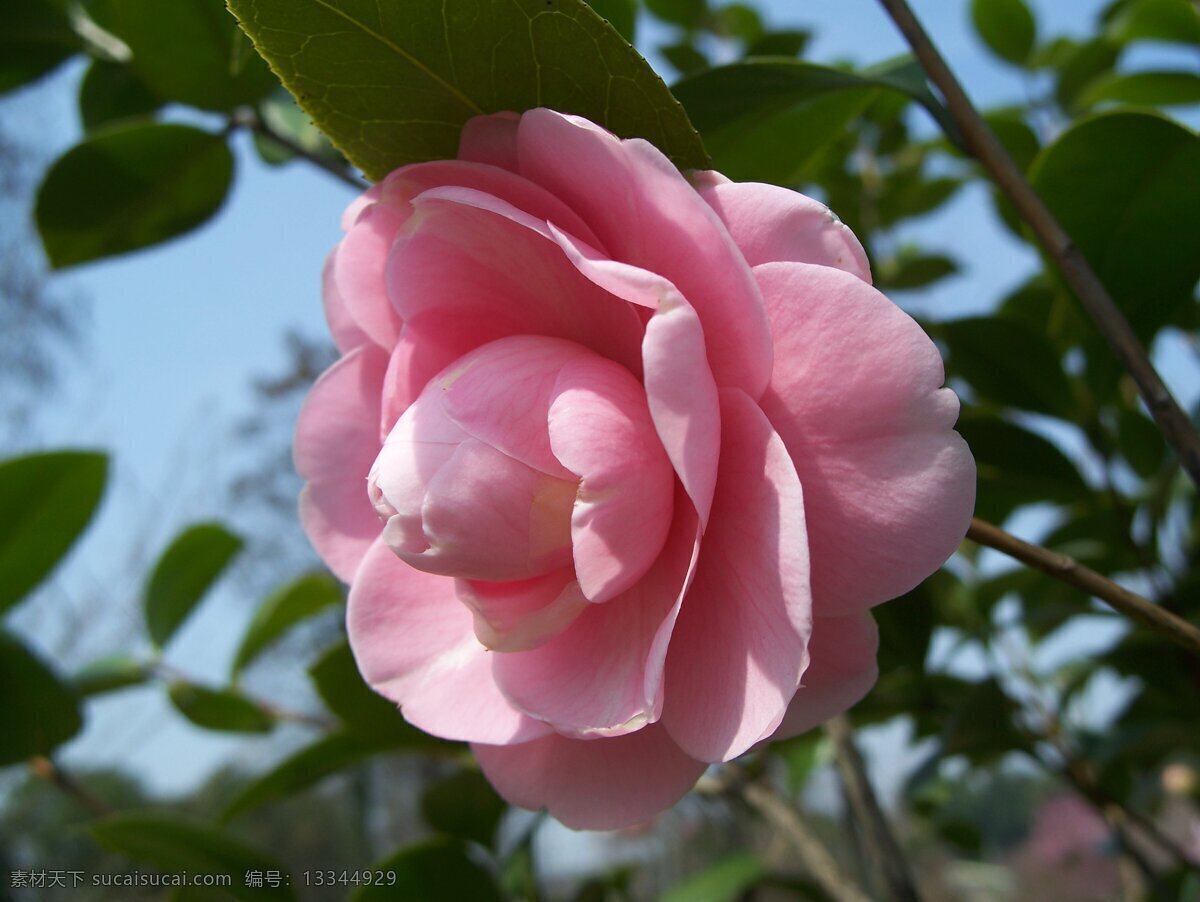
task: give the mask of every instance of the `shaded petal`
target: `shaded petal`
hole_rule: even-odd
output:
[[[561,733],[601,733],[610,735],[632,731],[658,719],[663,703],[663,667],[675,620],[694,567],[698,538],[697,519],[681,489],[675,499],[676,515],[662,554],[637,586],[604,604],[591,604],[566,630],[534,649],[517,654],[496,655],[493,671],[502,690],[518,708],[549,722]]]
[[[594,830],[617,829],[643,822],[672,806],[693,787],[708,765],[687,757],[660,727],[652,725],[629,735],[595,740],[572,740],[555,734],[520,745],[473,745],[473,750],[486,777],[503,797],[515,805],[534,810],[544,808],[569,828]]]
[[[621,140],[587,120],[542,109],[526,112],[521,118],[518,140],[521,173],[566,201],[588,223],[608,256],[661,275],[675,285],[696,309],[704,326],[708,353],[717,385],[737,386],[756,399],[768,383],[772,356],[771,334],[759,294],[747,264],[716,214],[661,152],[643,139]]]
[[[566,363],[557,376],[548,415],[549,439],[553,453],[564,466],[581,478],[573,512],[571,533],[576,576],[588,601],[605,602],[630,588],[644,574],[662,550],[671,522],[675,481],[672,467],[651,420],[644,389],[628,371],[611,361],[591,356]]]
[[[943,366],[935,345],[912,319],[876,290],[840,270],[807,264],[779,263],[756,267],[778,341],[778,362],[761,406],[786,443],[804,485],[816,612],[824,617],[858,610],[907,592],[948,559],[964,537],[974,505],[975,467],[968,447],[952,428],[960,407],[954,394],[943,387]]]
[[[359,327],[347,308],[344,301],[338,292],[332,273],[332,265],[336,252],[336,248],[327,256],[322,273],[322,292],[325,317],[334,341],[335,346],[340,353],[344,354],[370,341],[366,333]]]
[[[465,123],[460,135],[460,142],[457,156],[461,160],[493,165],[515,173],[518,169],[517,146],[517,133],[520,115],[514,112],[502,112],[493,114],[474,117]]]
[[[809,647],[811,662],[803,677],[801,684],[772,740],[784,739],[801,734],[848,710],[865,696],[874,685],[878,676],[877,656],[879,640],[876,624],[868,611],[841,617],[815,617]]]
[[[298,417],[294,446],[294,463],[298,474],[309,483],[301,494],[300,517],[305,530],[321,558],[340,579],[349,583],[367,549],[381,531],[380,522],[368,498],[366,479],[380,446],[377,427],[380,405],[380,392],[388,355],[373,345],[363,345],[338,361],[317,380],[306,399]]]
[[[662,277],[630,265],[602,258],[564,233],[552,230],[563,251],[584,276],[617,297],[654,311],[646,325],[642,348],[644,379],[650,413],[665,450],[705,525],[709,514],[715,484],[720,428],[717,390],[706,352],[705,335],[698,317],[686,299]]]
[[[464,188],[439,188],[425,192],[414,200],[414,215],[406,234],[396,245],[388,268],[389,292],[405,321],[431,311],[473,318],[492,335],[542,335],[572,340],[616,361],[640,376],[641,320],[631,308],[581,276],[551,239],[545,223],[487,194]]]
[[[861,244],[851,230],[825,205],[800,193],[770,184],[728,182],[699,187],[700,194],[717,212],[750,265],[784,261],[818,264],[838,268],[870,283],[871,277],[868,259]]]
[[[682,605],[667,660],[667,682],[670,686],[662,721],[675,740],[690,756],[714,762],[731,759],[776,729],[808,663],[807,643],[812,622],[805,506],[801,486],[784,444],[754,402],[741,391],[721,390],[721,449],[717,490],[694,581]]]
[[[494,651],[509,652],[528,650],[541,644],[567,627],[589,606],[571,570],[567,568],[542,576],[520,581],[492,582],[461,579],[458,583],[459,598],[475,612],[475,633],[480,642]]]
[[[400,319],[387,294],[384,275],[388,255],[407,216],[382,204],[374,204],[362,209],[354,224],[336,248],[329,263],[330,274],[335,290],[355,324],[372,340],[385,349],[391,349],[399,333]]]
[[[491,654],[474,638],[471,613],[457,598],[453,579],[416,571],[395,557],[380,540],[370,548],[349,592],[347,626],[352,650],[364,679],[378,692],[399,704],[406,719],[426,732],[448,739],[498,743],[523,742],[549,732],[549,727],[514,710],[497,689],[491,675]]]

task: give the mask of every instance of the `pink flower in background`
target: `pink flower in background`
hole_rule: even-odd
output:
[[[351,584],[347,627],[363,677],[417,726],[437,736],[471,742],[485,774],[511,803],[549,811],[571,827],[612,828],[645,820],[680,799],[710,763],[731,759],[762,740],[797,735],[857,702],[875,681],[877,636],[868,608],[909,590],[941,565],[965,534],[974,500],[974,463],[953,426],[959,410],[933,343],[907,315],[872,288],[862,246],[822,205],[788,190],[700,173],[691,183],[656,149],[642,140],[620,140],[587,120],[539,110],[477,118],[466,126],[458,160],[413,165],[394,172],[351,205],[325,274],[325,309],[342,358],[316,383],[300,417],[295,446],[304,527],[331,570]]]

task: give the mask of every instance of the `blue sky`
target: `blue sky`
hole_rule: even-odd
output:
[[[224,515],[232,422],[250,410],[250,380],[284,367],[282,334],[291,328],[315,336],[323,333],[318,276],[324,256],[339,236],[338,215],[354,194],[347,186],[300,162],[276,170],[260,163],[246,140],[238,139],[236,181],[226,206],[206,227],[158,248],[73,270],[58,277],[61,286],[86,298],[81,347],[62,368],[63,385],[47,398],[30,435],[10,441],[6,452],[33,446],[97,447],[111,451],[116,474],[99,519],[50,589],[21,611],[17,623],[51,656],[78,644],[52,624],[60,611],[74,611],[84,630],[103,618],[124,618],[105,648],[87,642],[90,652],[119,651],[136,625],[135,595],[154,553],[185,523]],[[233,755],[257,767],[279,754],[280,743],[219,737],[190,729],[148,690],[96,705],[86,735],[68,750],[69,761],[128,762],[161,788],[184,788],[214,763]],[[970,189],[942,212],[909,229],[914,240],[962,260],[964,272],[921,298],[901,298],[907,306],[941,318],[975,314],[1023,280],[1036,264],[1030,251],[1009,238],[995,220],[983,189]],[[814,28],[810,59],[873,63],[906,51],[905,45],[873,0],[775,0],[764,5],[771,24]],[[1022,98],[1027,90],[1019,72],[990,58],[970,30],[966,2],[924,0],[914,5],[979,104],[987,106]],[[186,628],[167,657],[199,676],[219,680],[254,604],[227,584]],[[7,104],[5,121],[27,126],[28,139],[56,155],[79,138],[73,99],[81,70],[72,67]],[[1101,1],[1036,2],[1042,33],[1083,33]],[[1168,375],[1188,403],[1196,400],[1196,364],[1179,342],[1162,352]],[[645,30],[641,40],[653,44],[661,33]]]

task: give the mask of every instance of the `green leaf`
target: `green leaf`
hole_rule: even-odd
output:
[[[165,645],[179,628],[242,547],[242,540],[218,523],[199,523],[188,528],[178,535],[157,561],[144,590],[144,609],[148,631],[152,640],[159,646]]]
[[[349,647],[346,643],[340,643],[327,650],[308,670],[319,694],[330,710],[340,718],[350,732],[375,740],[393,739],[415,747],[444,748],[449,744],[428,736],[409,724],[401,717],[397,705],[374,692],[362,680]]]
[[[581,0],[480,0],[476,3],[445,4],[440,0],[230,0],[229,6],[284,83],[343,154],[373,181],[406,163],[455,157],[462,125],[477,114],[525,110],[541,106],[584,116],[621,136],[647,138],[682,167],[707,168],[710,161],[684,112],[651,68],[618,33]]]
[[[1091,107],[1103,102],[1113,102],[1137,105],[1156,106],[1191,105],[1200,103],[1200,75],[1181,71],[1146,71],[1129,74],[1112,73],[1092,81],[1079,97],[1077,102],[1084,107]]]
[[[1162,435],[1153,421],[1139,412],[1123,408],[1119,414],[1117,433],[1118,446],[1124,458],[1138,475],[1147,479],[1152,478],[1160,472],[1166,457],[1166,446]]]
[[[145,84],[162,99],[225,113],[242,104],[253,104],[278,84],[262,60],[252,50],[221,2],[205,0],[92,0],[88,10],[98,23],[126,43],[134,55],[130,64]]]
[[[147,247],[184,233],[207,221],[220,208],[231,184],[234,160],[223,137],[186,125],[152,123],[119,125],[88,138],[54,162],[38,191],[35,219],[51,265],[60,268]]]
[[[1200,43],[1200,12],[1191,0],[1139,0],[1128,4],[1107,23],[1107,30],[1115,39],[1123,41],[1144,40],[1174,42],[1196,45]]]
[[[1076,413],[1071,389],[1056,352],[1045,337],[1016,320],[987,317],[977,317],[937,324],[931,328],[935,336],[944,340],[950,351],[949,371],[966,379],[980,396],[996,403],[1060,417],[1070,421]]]
[[[235,732],[266,733],[274,727],[274,719],[256,703],[230,690],[214,689],[189,683],[177,682],[169,687],[169,697],[176,709],[192,723],[206,729]]]
[[[1075,467],[1053,443],[1016,425],[995,418],[972,416],[961,419],[955,428],[967,442],[975,458],[978,472],[977,516],[999,524],[1018,506],[1045,501],[1070,504],[1090,498],[1090,491]]]
[[[336,733],[325,737],[293,754],[284,761],[243,788],[221,813],[221,821],[227,821],[244,812],[311,787],[327,777],[351,767],[379,752],[395,747],[390,743],[371,742],[359,736],[347,733]]]
[[[927,255],[919,254],[902,255],[886,260],[877,268],[875,281],[876,287],[884,291],[910,290],[924,287],[958,272],[958,265],[954,260],[944,255],[936,254]]]
[[[1040,149],[1040,143],[1036,133],[1025,121],[1020,110],[998,110],[985,114],[984,119],[1006,151],[1022,171],[1026,171],[1036,157]]]
[[[250,900],[290,900],[296,897],[288,885],[249,887],[244,877],[249,871],[286,873],[286,868],[267,854],[212,826],[159,812],[122,812],[90,825],[89,831],[100,844],[117,853],[151,864],[165,872],[213,875],[227,875],[230,879],[224,890],[236,898]]]
[[[971,15],[976,30],[992,52],[1005,61],[1022,66],[1029,58],[1036,40],[1036,24],[1032,13],[1024,0],[972,0]]]
[[[0,733],[0,766],[16,763],[34,755],[47,754],[77,734],[83,725],[76,696],[49,668],[44,662],[12,634],[0,628],[0,709],[3,713],[4,723]]]
[[[448,835],[473,841],[487,848],[492,848],[498,826],[507,806],[479,771],[473,769],[461,771],[426,787],[421,799],[421,809],[426,822],[435,830]]]
[[[50,0],[0,0],[0,20],[5,24],[0,31],[0,94],[28,83],[49,72],[80,49],[79,41],[61,7]]]
[[[468,856],[462,842],[450,839],[436,839],[405,848],[372,866],[372,872],[395,872],[396,882],[391,885],[384,883],[359,888],[349,897],[354,902],[375,902],[379,900],[420,900],[424,902],[501,902],[502,896],[491,875]]]
[[[85,130],[90,133],[120,120],[149,116],[161,106],[162,101],[149,91],[130,67],[122,64],[94,59],[86,72],[80,85],[79,106],[81,117]]]
[[[658,48],[663,57],[681,74],[686,75],[701,71],[708,68],[710,64],[709,58],[690,42],[682,42],[674,44],[665,45]]]
[[[125,655],[115,655],[94,661],[73,674],[69,680],[73,689],[82,698],[106,693],[145,683],[152,674],[152,668],[147,662]]]
[[[739,852],[726,857],[668,890],[662,897],[663,902],[735,902],[760,882],[765,873],[765,867],[757,856],[749,852]]]
[[[342,591],[336,582],[325,573],[319,572],[306,575],[276,590],[262,603],[250,623],[234,658],[231,671],[235,677],[268,647],[298,623],[342,602]]]
[[[102,496],[107,478],[107,456],[98,453],[75,451],[60,451],[13,458],[0,462],[0,510],[5,514],[0,520],[0,613],[15,605],[43,580],[63,558],[91,520]]]
[[[1055,99],[1064,110],[1071,112],[1077,108],[1079,94],[1093,81],[1111,71],[1121,55],[1122,47],[1106,38],[1102,37],[1070,48],[1059,66],[1059,75],[1055,90]]]
[[[634,44],[636,21],[637,5],[636,0],[586,0],[599,16],[604,19],[630,44]]]
[[[799,30],[779,30],[766,32],[746,47],[745,55],[749,57],[783,56],[788,57],[800,56],[808,45],[812,37],[810,32]]]
[[[1039,154],[1029,174],[1035,189],[1094,268],[1143,341],[1148,341],[1159,329],[1185,315],[1193,304],[1192,293],[1200,274],[1200,196],[1200,140],[1192,131],[1159,115],[1135,112],[1104,113],[1075,123]]]
[[[953,126],[911,59],[906,57],[860,72],[829,68],[796,60],[776,59],[754,59],[706,70],[680,80],[673,89],[710,149],[718,168],[735,180],[760,179],[786,185],[793,184],[815,158],[832,140],[843,135],[848,124],[864,112],[881,88],[918,101],[952,134]]]
[[[653,16],[667,22],[689,28],[699,27],[707,13],[707,0],[644,0],[645,7]]]

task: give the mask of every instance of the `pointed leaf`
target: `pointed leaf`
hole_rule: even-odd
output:
[[[14,458],[0,462],[0,509],[5,515],[0,521],[0,613],[15,605],[43,580],[63,558],[92,519],[106,485],[108,461],[105,455],[91,452],[61,451]]]
[[[233,158],[223,136],[181,124],[127,123],[104,130],[75,146],[53,164],[41,184],[36,201],[36,222],[51,265],[60,268],[143,248],[185,233],[209,219],[221,207],[232,181]]]
[[[0,628],[0,706],[4,719],[3,727],[0,731],[0,766],[16,763],[34,755],[46,754],[73,737],[83,726],[77,698],[44,662],[11,633]]]
[[[169,696],[172,703],[181,714],[194,724],[203,728],[223,731],[261,733],[269,732],[274,726],[274,719],[256,703],[232,691],[215,689],[177,681],[169,687]]]
[[[79,104],[80,114],[85,130],[90,133],[124,119],[149,116],[162,105],[162,101],[148,90],[129,66],[123,64],[101,60],[93,60],[80,83]]]
[[[507,806],[479,771],[473,769],[461,771],[427,787],[421,797],[421,809],[426,822],[434,829],[447,835],[473,841],[487,848],[492,848],[498,826]]]
[[[739,852],[726,857],[668,890],[663,897],[663,902],[735,902],[745,896],[765,876],[765,866],[757,856],[749,852]]]
[[[235,656],[231,673],[236,676],[268,647],[298,623],[342,602],[342,592],[337,583],[326,573],[320,572],[306,575],[276,590],[262,604],[251,621]]]
[[[706,168],[709,160],[685,113],[650,67],[615,30],[582,0],[478,0],[472,3],[437,0],[230,0],[229,6],[282,81],[346,157],[374,181],[405,163],[455,157],[461,125],[477,114],[521,110],[542,106],[587,117],[621,136],[647,138],[681,166]]]
[[[242,540],[217,523],[202,523],[190,527],[180,534],[162,554],[154,568],[144,591],[144,612],[150,637],[159,646],[165,645],[192,612],[208,590],[242,547]]]
[[[1033,49],[1036,37],[1036,24],[1032,13],[1024,0],[972,0],[971,13],[976,30],[992,52],[1006,61],[1019,65],[1025,63]]]
[[[152,667],[146,662],[127,655],[116,655],[94,661],[73,674],[70,679],[71,686],[79,696],[86,697],[98,695],[145,683],[153,673]]]
[[[5,25],[0,30],[0,94],[21,86],[49,72],[80,49],[79,41],[60,5],[50,0],[0,0],[0,17]]]

